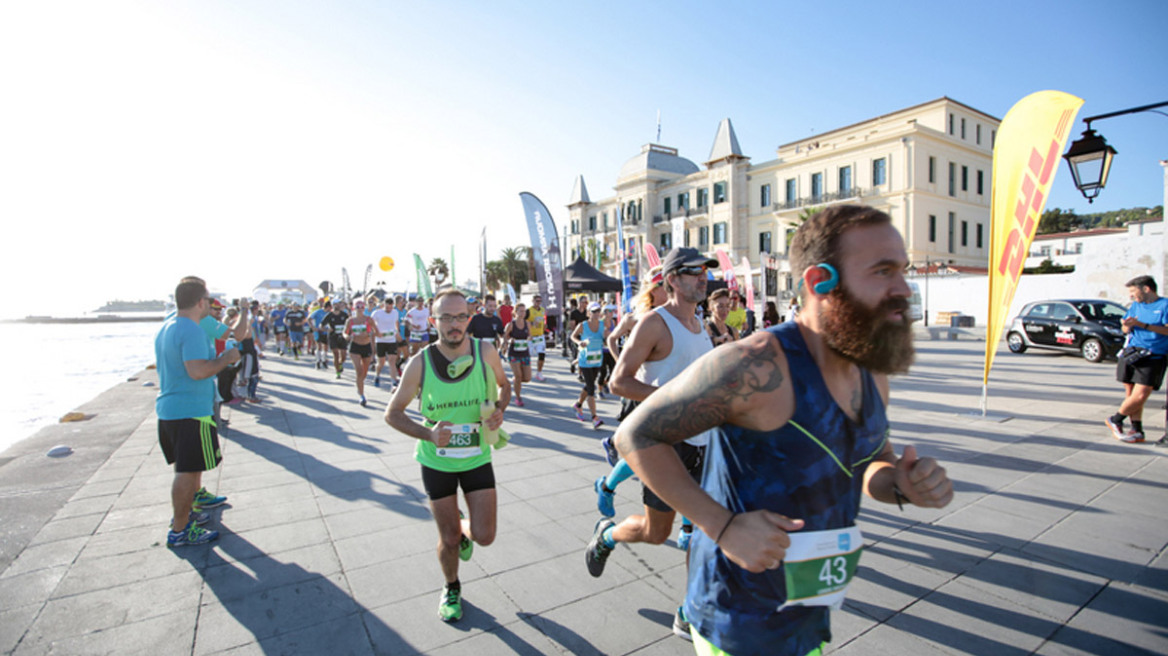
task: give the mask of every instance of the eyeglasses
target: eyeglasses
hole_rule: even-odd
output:
[[[470,315],[466,313],[463,313],[455,315],[444,314],[437,317],[437,321],[444,323],[460,323],[469,320]]]
[[[676,269],[674,272],[681,275],[700,276],[705,274],[707,270],[705,266],[687,266]]]

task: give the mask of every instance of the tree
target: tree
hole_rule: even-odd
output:
[[[433,278],[435,285],[435,290],[442,285],[449,276],[449,265],[441,258],[433,258],[426,272]]]
[[[504,285],[508,278],[505,266],[501,260],[494,260],[486,263],[485,268],[485,285],[488,290],[498,290]]]
[[[1049,234],[1069,232],[1081,227],[1085,227],[1083,219],[1076,215],[1074,210],[1064,210],[1057,208],[1053,208],[1045,210],[1040,219],[1037,234]]]
[[[518,293],[522,285],[530,279],[528,275],[528,256],[524,247],[512,247],[502,250],[500,261],[505,274],[504,281],[510,283]]]

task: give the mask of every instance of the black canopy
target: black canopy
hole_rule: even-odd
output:
[[[566,292],[590,291],[595,292],[618,292],[623,289],[620,280],[604,274],[586,262],[582,257],[578,257],[572,264],[564,269],[563,274],[564,287]]]

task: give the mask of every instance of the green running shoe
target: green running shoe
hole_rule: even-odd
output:
[[[444,586],[441,597],[438,613],[440,619],[445,622],[454,622],[462,618],[461,595],[460,588],[454,589]]]

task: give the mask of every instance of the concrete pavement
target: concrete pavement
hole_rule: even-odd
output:
[[[60,653],[529,654],[691,654],[688,644],[671,635],[672,615],[684,592],[684,554],[670,544],[617,548],[600,580],[587,575],[582,553],[597,516],[591,481],[607,471],[598,443],[603,435],[573,418],[569,406],[579,388],[562,358],[550,355],[547,382],[526,386],[527,407],[507,411],[513,444],[495,455],[499,497],[499,538],[462,566],[465,618],[449,626],[435,618],[442,579],[434,553],[436,537],[412,453],[414,443],[386,426],[381,417],[389,393],[369,386],[370,408],[357,405],[351,369],[337,382],[331,372],[269,354],[263,364],[262,404],[224,410],[231,425],[222,439],[225,461],[204,483],[231,498],[211,522],[223,535],[214,545],[171,550],[164,545],[171,475],[157,446],[150,371],[78,409],[97,415],[83,425],[52,427],[0,456],[0,653]],[[1168,454],[1149,445],[1118,444],[1102,423],[1121,398],[1112,367],[1058,354],[999,352],[991,380],[988,415],[979,414],[983,341],[918,341],[919,358],[912,374],[894,379],[892,416],[894,439],[942,460],[958,487],[955,501],[941,512],[868,503],[861,519],[866,549],[845,609],[834,614],[832,652],[843,654],[1168,654]],[[638,483],[618,489],[617,518],[640,509]],[[1146,428],[1151,439],[1163,433],[1162,392],[1149,405]],[[59,461],[42,456],[48,445],[69,442],[78,452]],[[614,399],[599,404],[610,429],[618,408]]]

